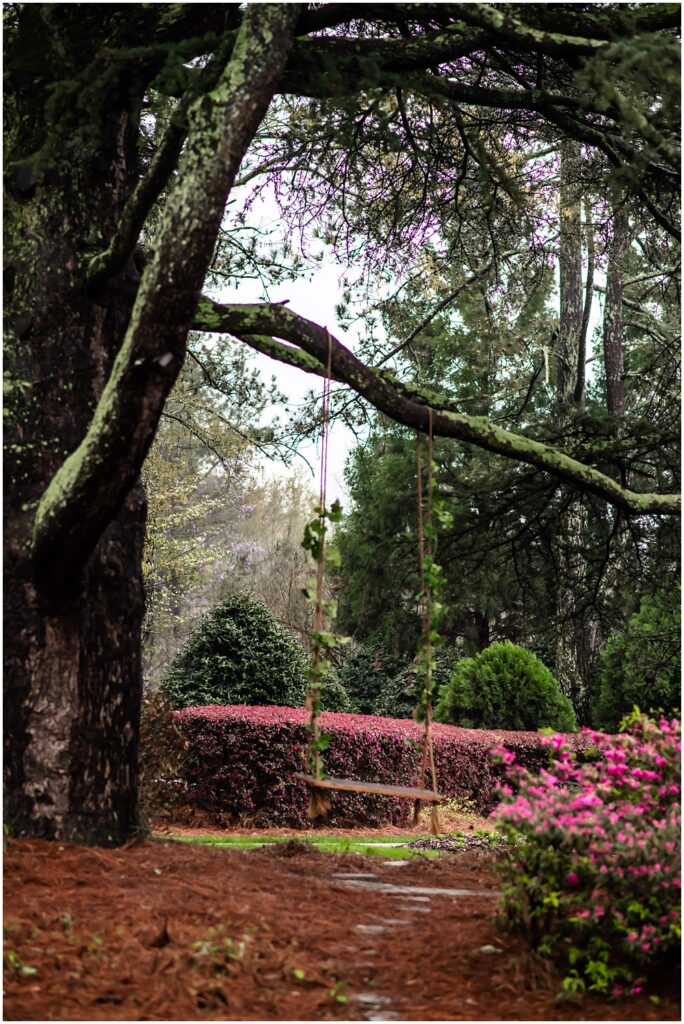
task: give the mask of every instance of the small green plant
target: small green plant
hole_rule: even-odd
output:
[[[230,937],[224,934],[223,926],[209,928],[206,938],[197,940],[191,946],[192,952],[191,959],[192,965],[201,968],[210,968],[214,973],[227,974],[233,964],[242,959],[246,948],[246,937],[237,942]]]
[[[468,728],[480,728],[516,730],[536,730],[548,727],[565,732],[576,731],[577,727],[574,711],[569,701],[562,693],[552,674],[534,654],[510,642],[494,643],[473,658],[466,658],[458,662],[448,683],[442,687],[435,713],[435,720]]]
[[[103,944],[103,936],[99,933],[93,933],[90,941],[83,951],[87,954],[95,954],[100,950]]]
[[[22,962],[17,953],[11,949],[5,949],[3,953],[3,961],[6,969],[17,975],[26,976],[34,975],[38,973],[37,969]]]
[[[343,990],[346,988],[346,981],[340,980],[335,983],[335,985],[330,989],[329,994],[332,1000],[340,1004],[344,1004],[348,1002],[348,997]]]

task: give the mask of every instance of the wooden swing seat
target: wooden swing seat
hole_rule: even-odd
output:
[[[332,790],[363,793],[395,797],[434,803],[441,803],[446,798],[431,790],[399,786],[388,783],[381,783],[332,778],[318,779],[314,776],[303,773],[294,773],[294,777],[308,786],[315,789]]]

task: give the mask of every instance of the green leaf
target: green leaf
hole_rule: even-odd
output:
[[[328,514],[329,522],[338,522],[342,520],[343,516],[343,511],[340,502],[336,499],[333,503]]]
[[[329,569],[341,567],[341,555],[339,549],[333,546],[329,546],[326,550],[325,556],[326,560],[326,564]]]

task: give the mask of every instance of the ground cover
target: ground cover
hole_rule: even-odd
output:
[[[262,838],[247,836],[188,836],[176,835],[172,833],[170,839],[181,842],[206,844],[221,848],[249,850],[257,849],[270,844],[288,843],[294,840],[310,844],[314,848],[323,852],[342,854],[375,855],[398,859],[408,859],[421,856],[435,857],[440,855],[438,850],[413,850],[396,837],[380,837],[370,840],[356,838],[352,836],[331,837],[311,835],[297,836],[293,834],[280,836],[267,836]]]
[[[5,853],[5,1020],[202,1020],[223,1019],[308,1020],[391,1019],[480,1020],[679,1020],[676,978],[657,989],[662,1001],[656,1006],[643,994],[625,1003],[593,998],[557,1002],[560,979],[550,966],[535,958],[524,940],[497,932],[492,919],[499,891],[490,854],[467,851],[435,860],[419,859],[406,862],[323,853],[308,842],[268,843],[256,851],[220,848],[207,843],[148,841],[108,850],[10,838]]]

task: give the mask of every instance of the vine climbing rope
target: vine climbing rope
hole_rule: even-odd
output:
[[[426,712],[423,756],[420,787],[410,787],[386,783],[323,777],[322,751],[327,740],[320,731],[321,695],[326,664],[321,655],[322,650],[341,642],[342,638],[323,630],[326,603],[323,596],[326,561],[325,541],[326,521],[338,521],[340,512],[336,502],[329,512],[326,503],[333,343],[327,328],[328,356],[323,388],[321,426],[321,456],[318,516],[305,530],[304,546],[313,554],[317,564],[314,592],[306,591],[308,597],[315,602],[315,621],[313,635],[313,658],[306,698],[306,709],[309,714],[309,773],[294,773],[294,777],[308,785],[310,793],[308,816],[311,820],[326,815],[330,808],[329,791],[334,790],[396,797],[416,801],[417,808],[424,801],[432,805],[431,826],[434,835],[438,834],[439,820],[434,808],[443,798],[437,793],[435,765],[431,731],[432,711],[431,707],[433,606],[428,569],[434,573],[432,554],[432,416],[429,410],[428,452],[429,456],[427,518],[430,529],[424,530],[420,453],[418,457],[419,503],[419,535],[424,623],[423,627],[424,639],[422,653],[425,663],[423,702]],[[432,790],[423,789],[428,763],[431,771]]]
[[[323,384],[321,421],[321,452],[318,514],[319,518],[319,542],[316,578],[314,634],[320,635],[324,622],[323,592],[325,564],[325,548],[328,456],[330,425],[330,401],[332,366],[332,339],[326,328],[328,350],[326,372]],[[310,768],[315,779],[320,782],[322,775],[321,742],[320,722],[322,677],[321,654],[320,643],[315,643],[310,685],[307,689],[306,707],[309,712],[310,750]],[[328,812],[330,805],[329,796],[313,787],[310,791],[309,818],[313,819]]]
[[[423,629],[423,645],[421,653],[423,660],[423,686],[419,698],[419,708],[424,710],[423,741],[423,753],[419,783],[419,788],[424,788],[428,764],[430,768],[430,777],[433,793],[437,793],[437,775],[434,758],[434,746],[432,740],[432,668],[433,596],[426,565],[432,570],[434,562],[432,515],[433,448],[432,410],[428,409],[427,462],[427,501],[424,515],[423,508],[423,471],[421,455],[421,433],[416,436],[416,474],[418,482],[418,554],[420,562]],[[439,835],[439,806],[434,802],[430,807],[430,831],[435,836]],[[417,799],[414,804],[414,824],[418,824],[421,802]],[[425,518],[428,526],[426,531]]]
[[[423,662],[423,685],[419,697],[418,711],[424,710],[423,746],[419,783],[419,788],[425,788],[427,768],[429,764],[432,789],[437,794],[437,783],[432,732],[433,711],[432,706],[433,671],[432,644],[433,622],[433,594],[426,565],[431,571],[434,565],[433,552],[432,496],[433,492],[433,431],[432,410],[428,409],[427,464],[427,501],[424,515],[424,505],[422,475],[421,438],[418,431],[416,441],[417,505],[419,560],[420,565],[422,628],[423,640],[421,654]],[[437,803],[431,803],[431,833],[439,835],[439,812]],[[418,825],[421,800],[415,800],[414,805],[413,825]],[[424,527],[427,518],[428,530]]]

